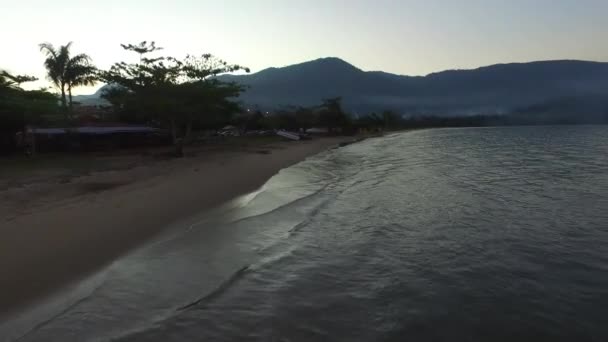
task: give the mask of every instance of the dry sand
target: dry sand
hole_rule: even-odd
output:
[[[156,235],[173,222],[218,205],[239,195],[255,190],[280,170],[348,139],[344,138],[324,138],[311,141],[295,142],[278,142],[253,148],[228,148],[202,153],[195,157],[150,163],[141,163],[137,166],[121,170],[94,172],[84,176],[66,180],[61,174],[24,184],[6,181],[0,193],[0,314],[7,314],[37,300],[103,266]]]

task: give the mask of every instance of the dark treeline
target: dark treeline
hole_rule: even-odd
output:
[[[137,45],[121,45],[126,50],[139,54],[139,62],[133,63],[120,62],[115,64],[107,71],[99,72],[99,79],[111,85],[101,96],[111,103],[117,116],[124,121],[139,121],[169,129],[173,143],[176,148],[176,155],[182,155],[182,146],[191,139],[193,129],[202,126],[217,127],[230,119],[233,115],[241,110],[239,104],[236,100],[245,87],[232,83],[221,82],[216,79],[219,74],[244,70],[249,73],[248,68],[228,63],[209,54],[198,56],[188,56],[182,60],[172,57],[161,57],[147,58],[148,54],[161,50],[153,43],[143,42]]]
[[[509,115],[480,115],[458,116],[420,115],[411,116],[398,114],[392,111],[385,111],[379,114],[374,112],[369,114],[355,116],[346,112],[342,109],[340,97],[326,100],[317,107],[295,107],[287,108],[271,113],[264,113],[257,111],[238,115],[232,123],[244,131],[254,129],[286,129],[296,131],[305,130],[309,128],[322,128],[331,133],[351,134],[361,132],[410,129],[419,128],[464,127],[510,126],[527,125],[566,125],[596,123],[608,123],[608,112],[604,116],[590,120],[582,120],[581,117],[533,114],[514,113]]]
[[[329,134],[335,133],[350,134],[362,132],[439,127],[472,127],[514,125],[519,124],[507,116],[493,115],[458,116],[447,117],[439,116],[403,116],[391,111],[355,116],[344,111],[339,98],[325,99],[320,105],[313,107],[290,107],[270,113],[264,113],[260,111],[252,111],[238,115],[232,123],[242,131],[253,130],[287,129],[293,131],[304,131],[311,128],[321,128]]]
[[[26,75],[14,75],[0,70],[0,155],[18,151],[17,136],[27,137],[31,127],[56,127],[69,128],[82,124],[71,94],[74,88],[102,82],[107,84],[103,89],[102,97],[111,104],[100,121],[115,123],[143,125],[160,129],[173,144],[177,155],[181,155],[183,146],[191,142],[195,132],[219,130],[228,125],[235,126],[242,133],[254,130],[270,131],[280,129],[301,132],[314,128],[316,133],[336,134],[432,127],[463,127],[535,124],[564,124],[577,123],[565,116],[534,115],[528,111],[539,111],[546,108],[532,108],[509,115],[443,116],[411,116],[390,111],[357,115],[345,112],[340,98],[325,99],[314,107],[291,107],[269,112],[246,107],[239,100],[239,95],[248,89],[238,84],[220,81],[218,75],[239,71],[249,72],[248,68],[226,62],[209,54],[187,56],[182,59],[169,56],[157,56],[162,49],[151,42],[121,45],[126,52],[137,54],[138,58],[135,63],[117,62],[107,70],[97,70],[88,54],[71,54],[71,43],[57,48],[48,43],[40,44],[44,59],[40,59],[47,72],[47,77],[58,93],[53,93],[46,89],[29,91],[22,88],[21,84],[37,80]],[[36,134],[30,134],[34,153],[36,149]]]
[[[0,154],[6,154],[17,150],[15,135],[16,133],[24,130],[27,125],[52,125],[60,111],[57,101],[57,96],[45,90],[24,91],[20,86],[24,82],[35,81],[33,77],[12,75],[5,71],[0,71]]]
[[[92,59],[86,54],[71,55],[71,42],[57,48],[47,43],[41,44],[40,49],[44,56],[43,64],[47,71],[47,78],[58,91],[59,96],[46,89],[27,91],[22,89],[21,84],[36,79],[28,76],[14,76],[3,70],[0,75],[0,152],[16,152],[16,138],[20,133],[30,150],[36,151],[36,134],[31,134],[31,127],[57,127],[66,129],[67,136],[71,128],[82,124],[72,97],[72,90],[77,87],[102,82],[109,84],[103,95],[112,105],[112,114],[104,116],[104,120],[127,124],[138,123],[163,129],[170,135],[179,155],[183,143],[188,140],[194,127],[219,127],[231,121],[232,117],[241,110],[237,96],[246,89],[236,84],[217,81],[216,76],[223,73],[249,69],[236,65],[230,64],[209,54],[178,59],[170,56],[147,57],[152,53],[163,49],[151,42],[144,42],[135,45],[127,44],[121,45],[125,50],[139,54],[139,61],[135,63],[117,62],[108,70],[99,70],[92,63]],[[76,139],[81,137],[71,134]]]
[[[43,64],[47,72],[47,78],[60,93],[60,97],[45,88],[28,91],[21,87],[23,83],[37,81],[35,77],[23,75],[14,75],[4,70],[0,70],[0,155],[17,151],[17,141],[16,136],[20,131],[25,137],[28,127],[44,127],[69,126],[74,119],[71,115],[73,106],[72,97],[72,89],[81,86],[94,84],[97,79],[97,71],[91,62],[91,58],[85,54],[71,55],[71,42],[56,49],[52,44],[44,43],[40,45],[40,49],[44,56]]]
[[[231,123],[238,127],[241,132],[246,132],[252,130],[272,130],[283,129],[298,132],[307,130],[313,128],[322,128],[329,134],[346,133],[352,126],[352,120],[349,114],[345,112],[342,106],[341,98],[330,98],[322,101],[322,103],[314,107],[290,107],[271,112],[263,112],[259,110],[254,110],[248,109],[237,115],[233,119]]]

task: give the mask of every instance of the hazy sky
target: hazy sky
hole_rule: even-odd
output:
[[[0,22],[1,42],[0,67],[18,73],[27,73],[43,78],[42,57],[37,44],[47,41],[57,45],[73,41],[73,53],[87,52],[99,67],[106,68],[116,61],[129,60],[130,55],[122,50],[119,44],[153,40],[165,48],[164,53],[177,56],[210,52],[228,61],[251,67],[253,72],[272,66],[282,66],[327,56],[340,57],[365,70],[381,70],[398,74],[417,75],[454,68],[473,68],[497,63],[552,59],[578,59],[608,61],[608,0],[284,0],[140,0],[83,0],[0,0]],[[92,89],[82,89],[78,93],[91,93]]]

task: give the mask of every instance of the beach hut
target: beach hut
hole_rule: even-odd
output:
[[[90,150],[109,149],[123,147],[132,147],[152,145],[161,145],[169,142],[168,134],[157,128],[140,125],[110,124],[90,124],[90,125],[74,127],[42,128],[27,128],[25,137],[20,133],[17,134],[16,138],[27,153],[33,153],[40,151],[83,150]]]

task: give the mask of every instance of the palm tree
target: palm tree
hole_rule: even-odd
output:
[[[56,49],[52,44],[48,43],[40,44],[40,50],[45,53],[47,58],[44,63],[47,70],[48,77],[61,92],[61,102],[64,109],[68,109],[68,101],[66,98],[66,89],[69,96],[69,106],[72,107],[72,88],[84,85],[92,85],[95,81],[95,68],[91,63],[91,58],[85,54],[79,54],[73,57],[70,56],[70,50],[72,43],[71,42]]]
[[[73,104],[72,97],[72,89],[79,86],[90,86],[95,84],[97,80],[96,75],[96,68],[91,63],[90,57],[84,54],[80,54],[69,59],[65,76],[68,94],[69,106],[71,109]]]
[[[56,49],[51,43],[44,43],[39,45],[40,49],[47,57],[44,63],[44,65],[47,70],[48,77],[61,92],[61,103],[63,108],[67,109],[66,92],[66,80],[65,75],[69,58],[71,44],[71,42]]]
[[[8,72],[4,70],[0,70],[0,89],[20,89],[21,83],[35,81],[38,79],[30,76],[22,75],[13,75]]]

